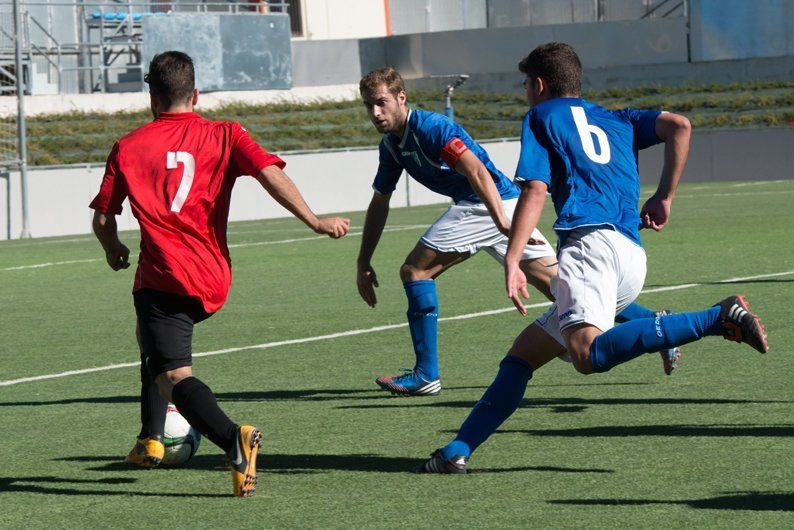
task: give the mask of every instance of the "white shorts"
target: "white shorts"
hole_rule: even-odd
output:
[[[484,204],[464,201],[452,206],[430,226],[420,239],[422,244],[439,252],[469,253],[473,255],[483,248],[493,257],[502,263],[507,250],[508,238],[498,230]],[[522,260],[534,259],[549,256],[555,256],[555,251],[543,235],[536,228],[531,237],[545,241],[544,245],[527,245],[522,256]],[[517,198],[502,201],[506,216],[511,220],[517,203]]]
[[[565,342],[562,336],[562,330],[578,324],[586,323],[605,331],[614,326],[615,316],[637,298],[644,283],[646,272],[646,255],[642,248],[615,230],[582,228],[572,231],[558,255],[558,275],[552,282],[552,292],[557,300],[554,305],[534,322],[565,347]]]

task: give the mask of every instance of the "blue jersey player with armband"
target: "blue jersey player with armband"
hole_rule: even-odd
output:
[[[554,227],[559,239],[558,264],[554,305],[521,333],[500,365],[496,378],[460,428],[455,440],[438,450],[417,471],[431,473],[466,473],[469,456],[519,407],[532,373],[555,357],[567,353],[578,372],[585,374],[607,371],[642,354],[683,345],[711,335],[746,343],[764,354],[769,349],[764,328],[742,295],[732,296],[703,311],[634,319],[613,327],[614,316],[634,301],[643,286],[647,261],[639,236],[639,225],[659,231],[668,221],[671,203],[688,154],[690,126],[686,118],[674,114],[628,109],[612,112],[581,98],[581,62],[571,46],[561,43],[549,43],[536,48],[518,66],[526,76],[527,99],[532,107],[523,121],[520,158],[516,178],[522,187],[505,258],[506,290],[520,312],[526,314],[519,295],[527,296],[525,273],[517,266],[520,252],[536,226],[548,189],[558,217]],[[636,151],[664,141],[665,163],[657,191],[638,211],[640,185]]]
[[[437,113],[407,108],[404,83],[398,72],[391,68],[382,68],[369,73],[360,80],[360,91],[372,123],[383,136],[379,150],[379,167],[373,183],[374,194],[367,212],[358,262],[357,284],[360,295],[370,306],[375,307],[377,280],[371,260],[387,219],[390,198],[403,171],[433,191],[451,198],[454,203],[422,236],[401,267],[400,272],[408,301],[407,316],[416,359],[414,368],[403,375],[380,377],[375,382],[384,390],[400,395],[438,395],[441,389],[437,351],[437,324],[439,308],[434,278],[482,249],[502,263],[507,249],[507,236],[520,189],[494,166],[487,153],[460,125]],[[552,299],[550,284],[557,271],[555,252],[537,229],[533,229],[518,258],[518,265],[529,282],[548,298]],[[631,304],[620,318],[629,319],[655,314],[642,306]],[[667,374],[673,368],[678,351],[671,349],[662,353]]]

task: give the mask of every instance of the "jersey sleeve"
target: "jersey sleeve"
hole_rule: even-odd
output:
[[[233,127],[235,138],[234,146],[232,152],[231,157],[238,175],[255,175],[264,168],[271,165],[275,165],[282,169],[287,165],[280,157],[267,152],[253,140],[247,130],[238,123],[234,123]]]
[[[379,148],[379,166],[372,186],[375,191],[384,195],[389,195],[396,189],[396,185],[399,180],[403,170],[402,166],[398,163],[390,149],[386,144],[386,137],[381,142]]]
[[[662,112],[658,110],[643,110],[627,108],[622,111],[623,116],[633,127],[636,148],[639,150],[647,148],[662,142],[656,134],[655,126],[657,118]]]
[[[126,184],[120,170],[119,158],[120,154],[118,141],[114,146],[107,160],[105,171],[99,192],[88,207],[105,214],[118,215],[122,212],[122,204],[128,194]]]
[[[515,176],[515,182],[527,182],[533,180],[539,180],[550,186],[551,182],[551,162],[549,150],[546,146],[548,142],[544,140],[541,128],[533,125],[533,112],[529,111],[522,122],[520,154]]]

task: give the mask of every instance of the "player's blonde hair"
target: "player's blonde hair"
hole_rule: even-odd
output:
[[[405,85],[402,77],[396,70],[390,67],[384,67],[372,71],[361,78],[359,85],[360,94],[363,96],[375,92],[380,85],[385,85],[388,91],[396,97],[401,92],[405,92]]]

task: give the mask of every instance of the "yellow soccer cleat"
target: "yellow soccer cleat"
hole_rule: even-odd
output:
[[[245,425],[240,427],[234,446],[227,456],[231,470],[234,494],[237,497],[250,497],[255,491],[257,479],[256,460],[260,446],[262,435],[260,431],[251,425]]]
[[[165,452],[165,448],[161,439],[150,437],[136,440],[135,445],[123,462],[142,468],[149,469],[156,467],[162,461]]]

